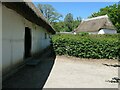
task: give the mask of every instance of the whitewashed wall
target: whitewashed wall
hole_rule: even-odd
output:
[[[98,34],[98,32],[87,32],[90,34]]]
[[[32,48],[31,53],[33,54],[41,51],[50,45],[50,39],[51,38],[47,37],[47,39],[45,39],[45,32],[47,35],[48,37],[49,35],[51,33],[49,33],[43,28],[30,22],[29,21],[24,19],[25,25],[25,27],[29,27],[31,29],[32,43]]]
[[[102,29],[97,32],[87,32],[90,34],[116,34],[118,32],[115,30],[106,29]]]
[[[97,33],[100,34],[116,34],[118,32],[115,30],[106,29],[102,29]]]
[[[22,21],[22,17],[18,14],[12,10],[8,9],[7,8],[3,6],[2,11],[3,9],[2,18],[3,16],[2,21],[3,26],[2,35],[3,35],[2,38],[2,43],[3,47],[2,45],[3,49],[2,47],[3,51],[2,49],[3,57],[2,61],[3,69],[3,75],[5,71],[6,72],[12,69],[14,65],[22,61],[23,60],[24,46],[24,23]]]
[[[46,32],[46,30],[38,26],[37,25],[36,30],[32,30],[32,50],[31,51],[34,55],[34,53],[42,51],[44,49],[50,45],[50,39],[51,38],[47,37],[45,40],[45,33],[47,34],[48,37],[47,31],[46,33],[45,30]]]
[[[24,40],[25,28],[26,26],[30,28],[31,29],[32,39],[32,51],[31,49],[32,54],[39,52],[37,51],[42,51],[44,49],[48,46],[50,45],[50,40],[49,38],[45,39],[45,33],[47,33],[47,31],[41,27],[38,26],[32,23],[27,20],[26,20],[21,16],[14,11],[10,9],[6,8],[8,7],[3,6],[2,9],[3,10],[2,17],[3,15],[2,20],[3,27],[2,30],[2,36],[3,34],[2,41],[2,52],[3,56],[2,60],[3,70],[3,74],[5,74],[12,70],[14,68],[21,64],[23,62],[24,52]]]

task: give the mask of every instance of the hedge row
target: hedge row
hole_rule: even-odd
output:
[[[61,35],[56,35],[52,37],[53,46],[56,54],[61,55],[66,55],[78,57],[83,58],[92,58],[101,59],[101,58],[116,59],[118,57],[119,49],[118,51],[119,47],[119,42],[118,35],[88,35],[84,36],[78,35],[69,35],[63,34],[65,35],[59,34]]]

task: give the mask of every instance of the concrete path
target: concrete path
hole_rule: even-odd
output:
[[[105,60],[82,59],[71,57],[61,56],[57,56],[55,63],[48,79],[44,86],[44,88],[118,88],[118,84],[114,83],[105,82],[107,81],[105,80],[110,80],[114,77],[118,77],[118,68],[116,67],[106,66],[103,64],[110,64],[108,65],[118,64],[117,61],[117,60]]]

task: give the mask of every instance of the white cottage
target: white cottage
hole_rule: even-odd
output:
[[[45,49],[50,45],[50,36],[55,33],[54,29],[52,27],[46,20],[39,11],[34,5],[33,3],[29,2],[2,2],[2,23],[2,72],[3,78],[9,73],[17,68],[24,63],[25,59],[29,58],[30,57],[39,52],[41,52]]]
[[[103,15],[105,16],[101,16],[88,19],[82,21],[78,27],[79,28],[75,29],[76,34],[77,33],[84,32],[88,32],[90,34],[116,34],[117,33],[116,29],[112,23],[107,15]]]

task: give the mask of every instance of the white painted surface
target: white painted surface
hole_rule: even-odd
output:
[[[87,32],[90,34],[98,34],[98,32]]]
[[[118,32],[116,30],[106,29],[102,29],[97,32],[87,32],[90,34],[116,34]]]
[[[102,29],[97,33],[100,34],[116,34],[118,32],[115,30],[106,29]]]
[[[2,49],[3,57],[2,59],[3,63],[2,61],[3,69],[3,74],[5,74],[10,71],[17,66],[21,64],[22,61],[23,63],[24,51],[24,41],[25,27],[29,27],[31,29],[32,39],[32,48],[31,53],[33,54],[39,52],[37,51],[42,51],[44,49],[48,46],[50,45],[50,40],[49,38],[45,39],[45,33],[49,34],[46,30],[41,27],[38,26],[32,23],[25,19],[20,15],[14,11],[10,9],[6,8],[8,7],[3,6],[3,12],[2,16],[3,14],[2,21],[3,27],[2,31],[3,29],[2,36],[3,34],[2,39],[2,45],[3,45]]]
[[[37,25],[32,24],[32,23],[27,20],[25,20],[25,26],[30,28],[31,29],[32,43],[32,48],[31,53],[33,54],[41,51],[46,48],[46,47],[50,45],[50,38],[48,37],[49,33],[43,28]],[[47,39],[45,39],[45,32],[47,35]]]
[[[14,65],[15,64],[19,63],[19,60],[23,60],[24,46],[24,23],[22,21],[22,17],[18,14],[12,10],[8,9],[7,8],[3,6],[3,20],[2,18],[3,26],[2,39],[3,49],[2,47],[3,51],[2,49],[3,53],[3,57],[2,61],[4,62],[2,62],[3,68],[3,75],[5,71],[6,72],[12,69]]]

